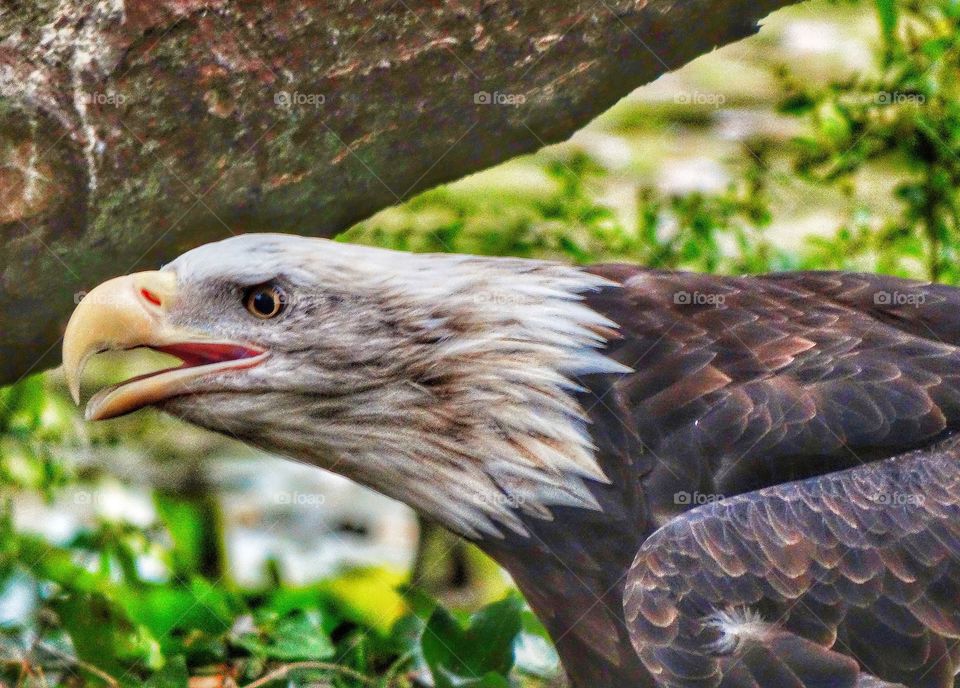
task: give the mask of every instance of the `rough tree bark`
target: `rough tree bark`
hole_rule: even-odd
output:
[[[77,294],[108,276],[153,266],[193,246],[237,232],[274,230],[328,236],[377,210],[425,189],[562,139],[635,88],[709,50],[755,32],[759,18],[796,0],[572,0],[568,2],[482,0],[421,3],[401,0],[0,0],[0,260],[3,268],[0,301],[0,385],[57,362],[59,336]]]

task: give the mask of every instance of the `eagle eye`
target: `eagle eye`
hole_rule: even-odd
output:
[[[278,287],[271,285],[258,285],[247,290],[244,295],[244,305],[248,312],[260,319],[269,319],[275,317],[281,313],[285,304],[285,295]]]

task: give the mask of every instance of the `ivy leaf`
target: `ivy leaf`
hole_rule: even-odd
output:
[[[240,604],[232,599],[227,591],[204,579],[196,578],[185,584],[155,585],[126,590],[119,597],[127,612],[136,622],[149,628],[165,645],[172,640],[170,631],[200,631],[211,634],[218,634],[231,624],[235,615],[241,611]]]
[[[256,634],[246,634],[236,639],[235,644],[258,656],[283,661],[327,660],[335,654],[335,648],[319,621],[305,614],[296,614],[277,621],[262,637]]]
[[[523,605],[519,598],[511,596],[501,601],[487,606],[470,617],[468,626],[464,629],[446,609],[438,606],[427,623],[421,642],[423,653],[438,688],[497,688],[508,685],[504,679],[514,664],[514,642],[522,627],[521,616]]]

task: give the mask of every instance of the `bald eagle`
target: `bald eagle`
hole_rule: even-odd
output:
[[[183,364],[98,391],[85,408],[88,419],[107,419],[151,405],[194,424],[350,477],[397,499],[480,545],[508,570],[550,632],[576,688],[674,687],[773,688],[953,687],[960,662],[960,452],[953,437],[960,424],[960,290],[870,274],[793,273],[730,278],[609,264],[583,267],[525,259],[409,254],[286,235],[244,235],[192,250],[158,271],[118,277],[95,288],[81,301],[67,327],[63,347],[66,376],[76,398],[85,361],[100,350],[146,347],[179,357]]]

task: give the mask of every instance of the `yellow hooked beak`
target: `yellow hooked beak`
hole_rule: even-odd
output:
[[[79,403],[81,375],[90,357],[99,352],[145,347],[173,355],[183,360],[183,365],[138,377],[100,391],[89,401],[85,415],[88,420],[101,420],[129,413],[143,407],[189,391],[189,383],[203,376],[228,370],[250,368],[264,359],[268,353],[251,345],[219,341],[169,325],[166,317],[178,298],[176,273],[169,271],[150,271],[116,278],[103,283],[84,296],[70,318],[63,340],[63,362],[67,383],[75,402]]]

